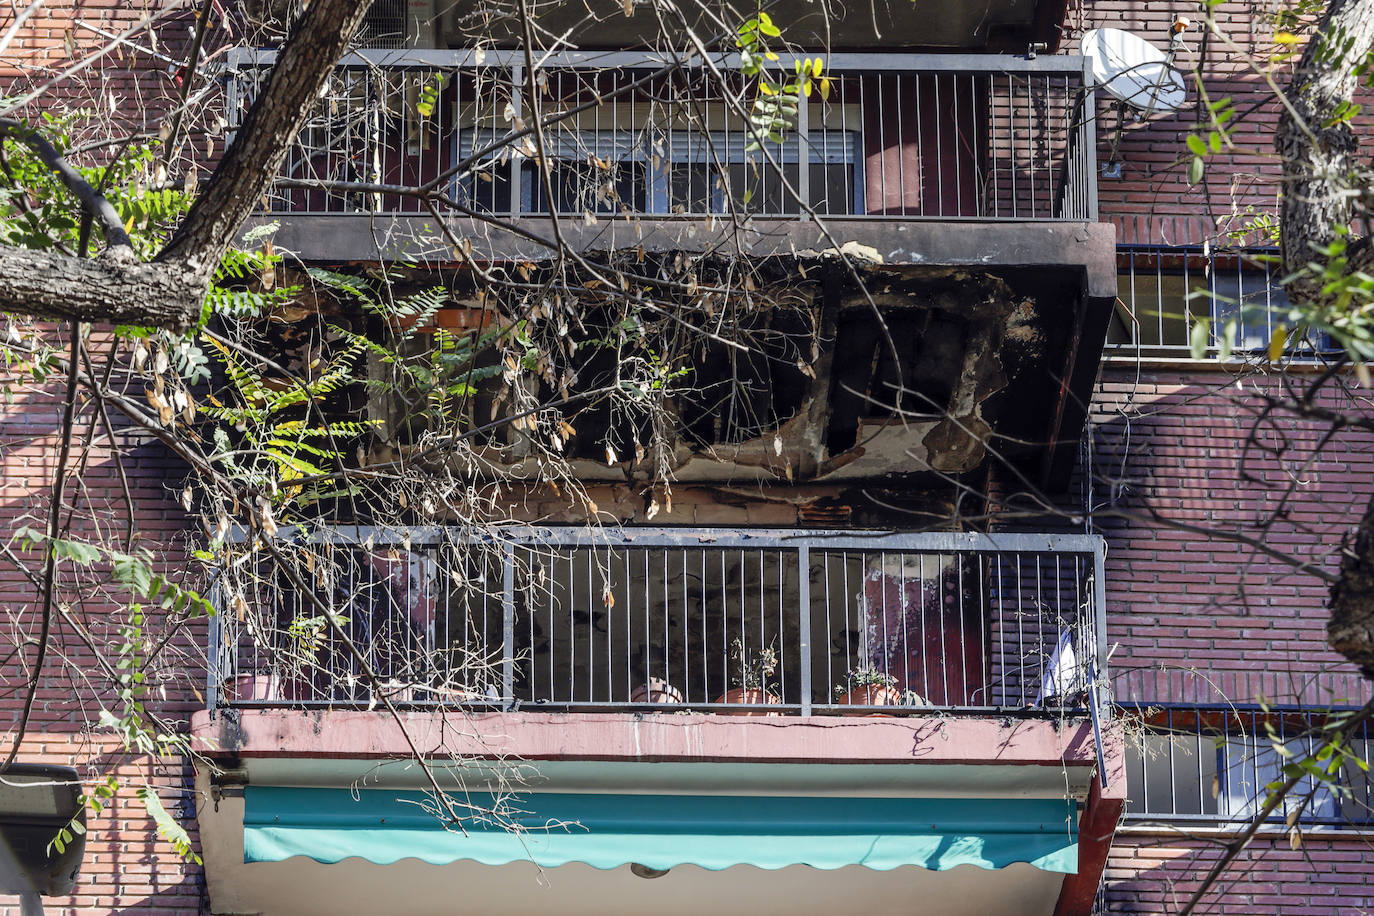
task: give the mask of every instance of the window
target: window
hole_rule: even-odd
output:
[[[769,144],[767,151],[746,151],[747,136],[741,131],[688,132],[578,130],[552,132],[545,140],[553,164],[550,175],[555,207],[565,213],[617,214],[626,211],[662,215],[713,215],[737,211],[768,215],[790,215],[802,212],[793,190],[800,190],[802,142],[794,133],[783,144]],[[856,131],[811,130],[806,148],[808,196],[818,214],[863,213],[862,149]],[[511,206],[510,167],[494,155],[484,166],[457,182],[455,198],[481,212],[509,212]],[[524,160],[520,172],[520,212],[548,213],[549,192],[531,161]],[[458,132],[455,161],[495,141],[501,135],[490,129],[469,129]]]

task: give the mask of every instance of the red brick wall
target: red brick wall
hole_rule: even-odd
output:
[[[1364,916],[1374,912],[1374,873],[1368,866],[1368,837],[1336,836],[1330,831],[1310,831],[1304,835],[1299,849],[1292,849],[1288,837],[1263,834],[1231,864],[1199,911],[1214,916],[1249,916],[1272,913],[1287,916]],[[1108,887],[1106,914],[1174,914],[1189,898],[1219,853],[1218,843],[1185,839],[1175,834],[1131,833],[1118,837],[1109,858],[1105,879]]]
[[[100,570],[81,570],[61,564],[49,653],[18,761],[73,765],[89,788],[113,774],[123,783],[115,809],[91,817],[84,871],[74,898],[45,900],[48,914],[106,914],[112,912],[197,911],[203,886],[198,868],[184,865],[169,844],[159,839],[134,790],[153,786],[167,809],[194,834],[194,805],[189,767],[180,757],[163,760],[126,752],[110,730],[98,725],[102,706],[119,712],[116,691],[90,646],[94,645],[109,666],[117,664],[118,627],[128,621],[129,596]],[[0,531],[20,564],[0,556],[0,658],[0,754],[8,754],[21,716],[39,627],[37,590],[29,576],[42,574],[42,550],[25,553],[9,539],[19,526],[45,527],[61,427],[61,385],[56,381],[43,385],[6,373],[13,400],[0,407]],[[158,446],[132,444],[143,437],[124,442],[136,535],[133,545],[151,550],[159,568],[178,581],[188,576],[187,521],[175,498],[185,471]],[[98,423],[92,437],[92,411],[79,412],[69,467],[80,471],[67,488],[69,537],[121,546],[129,511],[103,429]],[[204,705],[204,623],[176,625],[152,609],[144,631],[150,646],[172,636],[148,669],[149,707],[175,727],[185,727],[192,711]],[[20,644],[24,663],[9,654]],[[116,436],[126,437],[115,414]]]
[[[1343,430],[1316,451],[1327,426],[1283,416],[1258,424],[1262,393],[1277,391],[1273,378],[1246,378],[1185,364],[1147,369],[1117,359],[1104,367],[1094,404],[1092,509],[1108,543],[1108,639],[1117,646],[1110,665],[1116,698],[1126,702],[1303,702],[1319,705],[1367,699],[1370,687],[1325,646],[1327,583],[1255,548],[1210,536],[1207,531],[1224,529],[1332,571],[1343,539],[1374,494],[1374,443],[1366,433]],[[1230,49],[1214,37],[1204,42],[1196,24],[1178,63],[1187,69],[1205,52],[1207,89],[1213,100],[1229,95],[1244,118],[1234,136],[1238,150],[1208,158],[1205,181],[1188,186],[1185,138],[1203,118],[1193,89],[1186,109],[1118,130],[1115,111],[1104,105],[1098,113],[1099,160],[1119,160],[1122,177],[1099,179],[1102,218],[1118,226],[1118,241],[1127,244],[1194,244],[1223,238],[1251,215],[1275,212],[1278,164],[1271,147],[1279,110],[1270,88]],[[1374,873],[1366,864],[1366,840],[1311,832],[1297,851],[1283,838],[1262,838],[1227,872],[1205,912],[1227,914],[1374,913]],[[1216,843],[1186,841],[1173,834],[1119,836],[1107,870],[1107,913],[1176,913],[1218,853]],[[1161,49],[1168,47],[1168,25],[1178,13],[1200,19],[1195,5],[1142,0],[1083,0],[1070,11],[1071,51],[1084,28],[1113,27],[1131,30]],[[1245,54],[1262,56],[1272,48],[1274,2],[1232,0],[1216,9],[1222,27]],[[1323,398],[1326,407],[1368,412],[1367,396]],[[1151,510],[1202,531],[1180,530],[1149,518]],[[1274,78],[1285,86],[1288,73],[1280,67]]]
[[[1327,584],[1248,544],[1225,540],[1228,534],[1250,539],[1328,572],[1335,568],[1342,537],[1351,529],[1374,492],[1374,443],[1368,433],[1345,429],[1318,450],[1326,426],[1280,414],[1260,423],[1261,395],[1276,391],[1276,381],[1260,375],[1240,379],[1218,371],[1139,370],[1119,360],[1105,367],[1094,407],[1093,511],[1108,542],[1108,639],[1118,645],[1111,661],[1116,697],[1129,702],[1252,701],[1262,694],[1273,701],[1328,703],[1335,697],[1362,698],[1368,688],[1325,644]],[[1321,402],[1334,408],[1360,409],[1360,405],[1332,395]],[[1183,530],[1151,519],[1151,512],[1200,531]]]
[[[73,148],[91,144],[87,153],[73,157],[81,165],[103,165],[118,148],[106,142],[132,133],[139,139],[156,139],[179,101],[184,68],[194,29],[193,4],[151,0],[49,0],[23,23],[0,58],[0,97],[28,102],[10,115],[34,119],[42,113],[68,116]],[[210,74],[216,60],[241,29],[231,20],[219,18],[205,41],[201,65],[202,79],[192,83],[194,92],[181,122],[180,140],[165,172],[149,176],[148,182],[165,181],[169,187],[182,188],[188,171],[194,179],[203,177],[203,168],[223,152],[220,87]],[[6,32],[25,3],[0,10],[0,35]]]
[[[1341,543],[1374,493],[1374,440],[1369,433],[1343,430],[1319,447],[1327,426],[1282,415],[1261,423],[1262,394],[1278,392],[1276,379],[1200,369],[1143,369],[1118,359],[1104,368],[1095,402],[1092,505],[1099,529],[1107,538],[1108,635],[1114,695],[1126,703],[1251,702],[1305,703],[1321,706],[1367,699],[1370,686],[1325,645],[1327,584],[1248,544],[1227,542],[1210,531],[1238,534],[1329,572],[1335,568]],[[1366,865],[1364,840],[1332,837],[1330,830],[1311,833],[1300,851],[1289,850],[1287,838],[1261,841],[1228,871],[1211,912],[1234,914],[1368,912],[1374,908],[1374,871]],[[1177,835],[1126,836],[1116,844],[1108,868],[1106,897],[1109,913],[1175,913],[1217,854],[1216,844],[1183,842]],[[1320,398],[1324,406],[1358,411],[1368,404],[1364,393]],[[1151,518],[1151,511],[1200,531],[1183,530]]]
[[[1275,212],[1278,168],[1272,142],[1281,106],[1268,85],[1244,57],[1263,61],[1273,50],[1275,0],[1229,0],[1214,9],[1219,26],[1235,48],[1215,36],[1205,37],[1197,3],[1154,0],[1081,0],[1069,11],[1067,51],[1075,54],[1083,30],[1105,27],[1129,30],[1162,51],[1169,47],[1169,27],[1178,14],[1192,18],[1185,49],[1175,61],[1186,72],[1197,66],[1205,76],[1208,95],[1214,101],[1230,96],[1240,117],[1233,138],[1236,149],[1208,157],[1206,179],[1196,186],[1188,186],[1186,136],[1208,119],[1191,82],[1186,107],[1174,114],[1160,114],[1137,124],[1129,113],[1119,131],[1115,109],[1103,100],[1097,125],[1099,162],[1108,162],[1119,139],[1114,157],[1122,164],[1122,177],[1098,180],[1102,219],[1116,223],[1121,244],[1199,244],[1241,224],[1234,214]],[[1276,84],[1285,88],[1289,73],[1283,64],[1273,72]]]

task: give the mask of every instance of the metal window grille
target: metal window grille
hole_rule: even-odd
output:
[[[1330,713],[1301,707],[1262,707],[1215,704],[1141,707],[1127,712],[1143,720],[1143,728],[1127,741],[1128,817],[1135,823],[1247,824],[1261,811],[1270,785],[1287,778],[1282,768],[1318,751]],[[1349,745],[1354,756],[1342,760],[1330,783],[1306,776],[1274,812],[1271,821],[1282,827],[1291,817],[1305,824],[1327,826],[1366,825],[1374,821],[1374,806],[1368,769],[1372,748],[1367,726],[1360,726]]]
[[[1116,354],[1185,358],[1192,354],[1191,338],[1200,318],[1208,321],[1208,353],[1215,356],[1226,338],[1233,353],[1265,352],[1280,325],[1291,329],[1290,304],[1281,286],[1281,267],[1276,249],[1209,250],[1198,247],[1123,246],[1118,249],[1118,299],[1109,330],[1108,349]],[[1332,348],[1325,335],[1310,335],[1294,343],[1297,358],[1312,358]]]

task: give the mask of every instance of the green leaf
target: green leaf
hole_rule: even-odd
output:
[[[194,852],[190,838],[185,829],[167,812],[155,790],[143,786],[137,792],[149,815],[157,826],[158,832],[183,858],[201,865],[201,857]]]
[[[1205,157],[1208,153],[1208,144],[1195,134],[1189,134],[1186,138],[1186,144],[1191,151],[1198,157]]]
[[[79,565],[88,565],[98,561],[102,555],[100,549],[92,545],[80,542],[61,539],[54,539],[52,543],[52,549],[57,559],[67,559]]]
[[[1202,359],[1206,357],[1210,341],[1210,322],[1205,319],[1199,319],[1194,325],[1190,333],[1190,354],[1193,359]]]
[[[1205,163],[1201,157],[1194,156],[1190,163],[1188,171],[1188,184],[1195,185],[1199,183],[1203,180],[1205,169]]]
[[[1226,361],[1232,356],[1233,343],[1237,338],[1239,324],[1237,318],[1231,317],[1224,324],[1221,332],[1218,336],[1217,346],[1219,359]]]

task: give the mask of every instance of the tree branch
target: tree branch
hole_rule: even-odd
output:
[[[60,445],[53,479],[46,540],[43,546],[46,553],[41,594],[40,627],[34,666],[31,672],[20,717],[10,749],[0,769],[0,773],[6,772],[17,756],[25,736],[42,676],[51,634],[57,554],[53,543],[58,537],[65,490],[74,421],[79,359],[82,342],[82,328],[80,322],[73,322],[70,327],[71,347],[67,376]]]
[[[234,234],[253,211],[279,171],[289,147],[312,110],[332,70],[370,6],[370,0],[315,0],[298,20],[269,75],[266,84],[245,117],[231,145],[172,238],[156,260],[162,262],[182,260],[209,271],[232,241]]]
[[[315,0],[296,24],[261,94],[249,111],[234,141],[169,243],[151,264],[137,263],[130,255],[90,262],[52,252],[0,246],[0,310],[44,318],[157,326],[180,331],[197,324],[212,272],[237,231],[255,207],[279,169],[288,148],[313,107],[321,89],[371,3],[354,0]],[[42,139],[16,121],[0,122],[11,133],[19,132],[101,222],[112,251],[133,251],[113,207]]]
[[[120,258],[132,252],[132,243],[118,214],[106,198],[80,175],[39,132],[19,121],[7,118],[0,118],[0,134],[12,137],[33,149],[43,163],[56,174],[66,187],[78,198],[85,210],[99,220],[111,250],[121,251]]]

